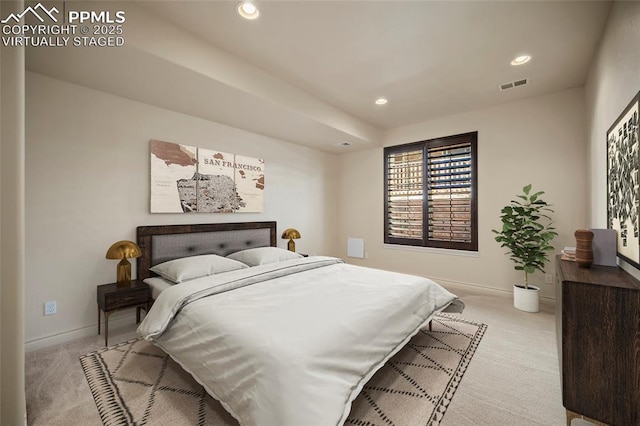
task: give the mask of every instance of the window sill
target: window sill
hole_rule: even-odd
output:
[[[388,249],[406,251],[414,251],[423,252],[446,255],[468,257],[479,258],[480,256],[478,251],[469,251],[450,249],[446,249],[429,247],[425,247],[383,243],[383,248]]]

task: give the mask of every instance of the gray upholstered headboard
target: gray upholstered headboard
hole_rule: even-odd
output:
[[[228,223],[185,225],[142,226],[137,228],[137,242],[141,249],[143,255],[137,259],[137,273],[138,279],[144,279],[154,275],[148,268],[160,263],[177,258],[207,254],[216,254],[224,256],[233,252],[249,248],[272,246],[276,246],[276,222],[246,222],[242,223]]]

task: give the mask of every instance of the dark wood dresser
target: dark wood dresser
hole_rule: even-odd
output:
[[[640,282],[619,267],[593,266],[589,268],[579,268],[575,262],[561,260],[559,255],[556,259],[557,278],[556,295],[556,330],[563,400],[563,404],[567,411],[567,425],[574,418],[582,416],[605,424],[618,426],[640,425]]]

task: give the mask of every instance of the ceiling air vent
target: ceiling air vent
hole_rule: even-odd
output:
[[[525,85],[529,83],[529,81],[527,78],[523,79],[511,82],[505,83],[499,85],[499,91],[502,91]]]

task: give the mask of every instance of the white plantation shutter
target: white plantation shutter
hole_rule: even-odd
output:
[[[477,189],[476,168],[477,132],[415,143],[385,148],[385,243],[446,248],[477,251]]]

